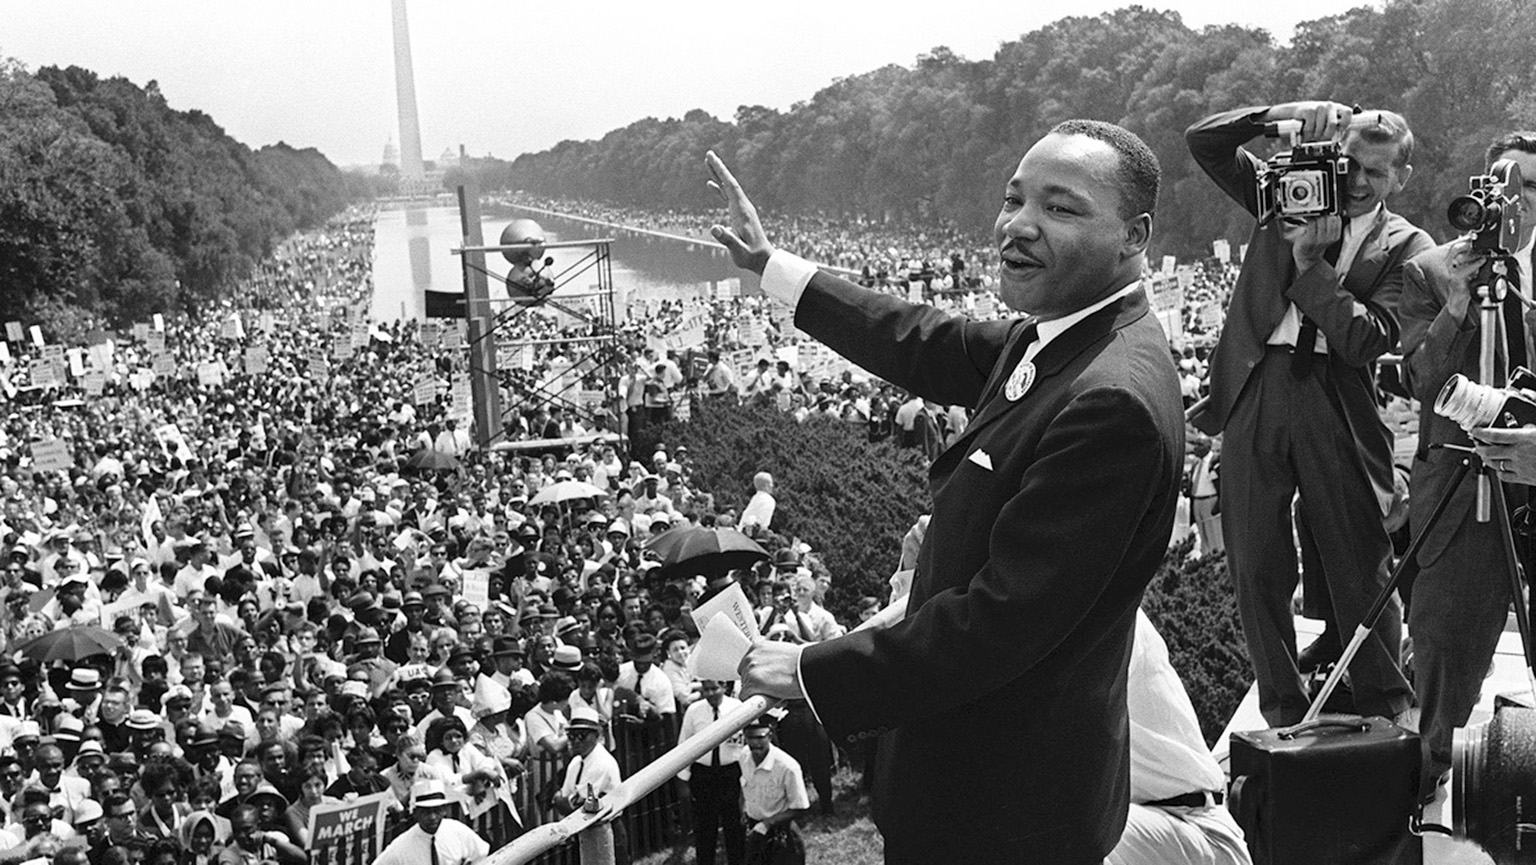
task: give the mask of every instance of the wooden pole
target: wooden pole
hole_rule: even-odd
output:
[[[713,722],[697,735],[682,742],[623,782],[601,801],[601,810],[595,812],[577,811],[556,822],[536,827],[482,860],[476,865],[522,865],[564,844],[574,836],[582,835],[583,865],[611,862],[613,846],[610,829],[607,843],[610,859],[589,861],[585,858],[589,843],[585,837],[592,829],[616,818],[626,808],[642,799],[738,732],[764,712],[779,705],[780,701],[757,694]]]

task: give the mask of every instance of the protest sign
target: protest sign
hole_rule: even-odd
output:
[[[41,348],[45,345],[44,337],[40,327],[36,325],[32,325],[29,329],[30,335],[34,345]]]
[[[91,370],[84,375],[83,382],[83,387],[87,396],[99,396],[103,393],[106,382],[106,373],[100,370]]]
[[[263,346],[253,346],[245,350],[244,357],[244,368],[246,373],[250,375],[258,375],[263,374],[268,370],[269,354],[267,348]]]
[[[394,799],[393,794],[386,792],[361,797],[347,802],[318,804],[310,808],[308,827],[311,841],[308,847],[310,865],[362,865],[375,861],[383,849],[387,805]]]
[[[1221,326],[1223,318],[1222,308],[1218,302],[1213,300],[1205,303],[1200,309],[1200,322],[1203,329],[1208,330],[1215,330]]]
[[[31,452],[34,463],[34,469],[38,471],[68,471],[75,464],[67,444],[60,438],[49,438],[32,443]]]
[[[437,321],[429,320],[422,323],[419,330],[418,339],[423,347],[429,349],[437,349],[440,345],[441,329]]]
[[[436,398],[437,392],[437,383],[435,379],[429,376],[425,376],[417,380],[413,388],[413,401],[416,406],[431,404]]]
[[[1161,268],[1160,272],[1163,274],[1172,274],[1176,266],[1176,257],[1172,255],[1164,255],[1161,260]]]
[[[1214,256],[1224,263],[1229,263],[1231,258],[1230,243],[1225,239],[1215,239],[1212,244]]]
[[[465,568],[460,571],[462,579],[462,590],[464,598],[478,609],[487,609],[489,605],[489,590],[490,568]]]
[[[6,324],[7,341],[21,342],[24,338],[24,330],[21,322],[17,321],[8,321]]]
[[[37,360],[32,363],[30,379],[33,386],[42,388],[62,386],[63,382],[56,377],[56,367],[48,360]]]
[[[204,361],[198,365],[196,370],[199,384],[206,387],[220,387],[223,383],[223,375],[218,363],[210,361]]]
[[[151,370],[158,377],[167,378],[176,376],[176,368],[174,360],[168,353],[158,353],[153,356]]]

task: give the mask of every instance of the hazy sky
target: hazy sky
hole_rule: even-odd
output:
[[[740,104],[761,104],[784,110],[834,80],[892,63],[911,66],[916,56],[942,44],[968,59],[990,58],[1000,44],[1067,14],[1095,15],[1128,1],[954,0],[925,4],[787,0],[752,4],[687,0],[543,2],[472,0],[410,0],[409,14],[424,156],[434,158],[448,147],[509,158],[569,139],[591,139],[645,116],[678,117],[696,107],[728,120]],[[0,0],[0,53],[32,67],[74,64],[141,84],[155,79],[173,108],[205,110],[238,140],[255,147],[278,141],[316,147],[338,164],[377,163],[389,138],[398,139],[389,0],[131,0]],[[1285,41],[1296,23],[1366,4],[1319,0],[1237,4],[1228,0],[1143,0],[1143,6],[1178,10],[1189,27],[1234,22],[1262,27]]]

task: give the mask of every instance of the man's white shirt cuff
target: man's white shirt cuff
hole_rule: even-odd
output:
[[[761,286],[765,294],[793,308],[797,307],[799,301],[811,276],[817,272],[818,266],[791,253],[781,250],[775,250],[771,255],[762,275]]]

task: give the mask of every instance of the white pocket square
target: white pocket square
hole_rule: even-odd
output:
[[[990,457],[984,450],[978,449],[970,454],[968,458],[969,461],[989,471],[993,470],[993,465]]]

